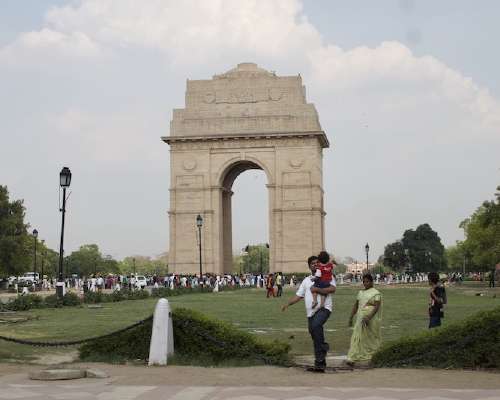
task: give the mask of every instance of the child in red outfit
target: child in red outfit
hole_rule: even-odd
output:
[[[330,261],[330,256],[326,251],[322,251],[318,256],[318,267],[316,270],[314,280],[314,287],[321,288],[326,288],[330,286],[331,281],[333,277],[333,269],[337,266]],[[313,299],[312,308],[314,309],[318,304],[317,297],[319,293],[312,292]],[[320,308],[325,306],[324,305],[326,297],[327,296],[321,295],[321,301]]]

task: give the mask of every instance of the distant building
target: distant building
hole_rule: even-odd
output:
[[[370,270],[374,268],[375,264],[371,263],[368,264],[368,269],[366,262],[362,263],[356,262],[354,263],[346,264],[346,273],[358,274],[361,273],[366,272],[366,270]]]

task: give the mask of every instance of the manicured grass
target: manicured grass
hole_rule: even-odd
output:
[[[292,346],[292,354],[310,354],[312,345],[307,329],[304,307],[302,303],[296,304],[283,314],[279,308],[295,292],[289,289],[285,290],[284,297],[267,299],[263,289],[248,289],[248,290],[203,294],[194,294],[170,298],[171,306],[191,308],[211,316],[231,322],[241,329],[271,339],[277,338],[288,341]],[[0,325],[0,335],[37,340],[58,341],[78,339],[105,334],[133,323],[152,314],[157,299],[147,299],[103,304],[103,308],[91,309],[85,307],[69,307],[61,309],[43,309],[17,314],[32,316],[32,320],[20,323]],[[418,287],[389,287],[379,286],[383,296],[383,333],[385,341],[412,334],[427,328],[427,304],[428,288],[424,286]],[[448,287],[448,304],[445,311],[444,324],[462,319],[476,311],[490,309],[500,304],[500,291],[465,284],[460,287]],[[348,317],[359,287],[342,286],[338,288],[335,298],[335,309],[326,326],[327,339],[334,354],[345,354],[348,349],[351,331],[347,326]],[[29,360],[34,356],[55,351],[13,344],[0,340],[0,359],[20,359]],[[475,296],[478,291],[484,292],[486,296]]]

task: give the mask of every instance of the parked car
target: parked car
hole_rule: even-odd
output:
[[[146,287],[147,285],[147,281],[145,276],[136,276],[136,283],[135,283],[137,288],[141,288],[141,289]]]
[[[34,283],[38,283],[39,279],[39,274],[34,272],[26,272],[23,276],[19,277],[18,282],[25,283],[33,284]]]

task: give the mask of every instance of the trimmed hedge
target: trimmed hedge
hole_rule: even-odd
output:
[[[500,307],[488,311],[480,312],[460,322],[441,328],[434,329],[419,335],[412,337],[403,338],[385,345],[373,356],[372,363],[375,367],[425,367],[448,368],[481,368],[500,369]]]
[[[180,308],[173,311],[173,323],[175,352],[174,363],[183,364],[219,365],[224,363],[289,365],[290,359],[288,353],[290,349],[289,344],[277,341],[269,342],[264,342],[250,334],[239,330],[228,323],[215,319],[211,319],[196,311]],[[152,316],[141,325],[130,330],[83,344],[80,348],[80,359],[87,361],[116,361],[139,360],[144,361],[148,360],[152,326]]]
[[[4,304],[0,303],[0,311],[27,311],[31,309],[46,308],[53,308],[65,306],[78,306],[84,303],[92,304],[125,301],[132,300],[145,299],[151,297],[168,297],[198,293],[210,293],[214,289],[209,287],[185,288],[180,287],[175,289],[164,288],[152,289],[151,295],[147,290],[138,290],[130,291],[126,289],[110,293],[94,292],[85,292],[83,300],[72,292],[67,292],[64,296],[63,301],[58,301],[55,294],[44,297],[34,294],[20,295]],[[229,291],[243,289],[238,286],[226,286],[220,290]]]

